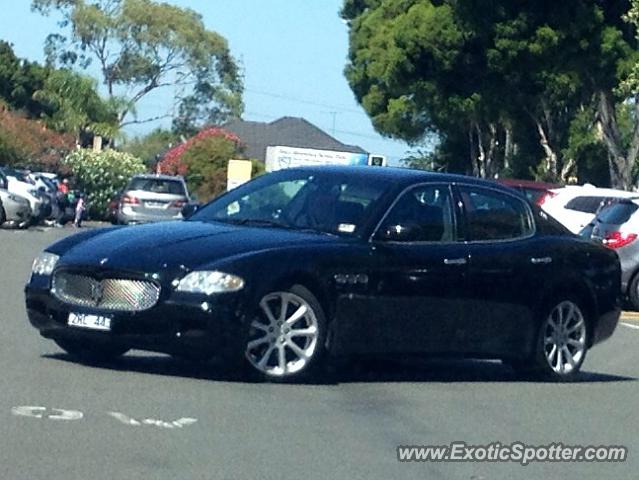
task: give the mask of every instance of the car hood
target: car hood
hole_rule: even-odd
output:
[[[305,233],[273,228],[262,228],[215,223],[188,221],[176,221],[109,229],[70,245],[66,248],[52,248],[51,251],[61,254],[60,266],[99,266],[103,268],[145,272],[153,272],[176,269],[191,270],[231,257],[289,246],[335,241],[336,237],[312,233]],[[73,242],[73,236],[66,241]]]

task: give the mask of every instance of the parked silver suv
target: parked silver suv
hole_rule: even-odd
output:
[[[117,221],[121,224],[128,224],[143,223],[182,219],[181,210],[190,200],[186,184],[183,178],[178,176],[152,175],[135,175],[121,194],[117,215]]]

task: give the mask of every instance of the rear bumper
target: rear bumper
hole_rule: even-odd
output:
[[[117,219],[119,224],[145,223],[149,223],[165,221],[171,221],[180,220],[183,218],[180,212],[173,212],[169,213],[167,212],[154,214],[145,212],[128,211],[120,209],[117,213]]]
[[[621,308],[617,308],[602,315],[600,315],[594,327],[593,336],[593,345],[601,342],[609,338],[614,333],[619,321],[621,313]]]

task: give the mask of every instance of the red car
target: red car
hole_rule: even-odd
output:
[[[556,195],[552,190],[554,189],[561,188],[561,185],[551,183],[529,180],[525,180],[504,178],[495,180],[501,184],[512,188],[523,194],[530,202],[540,206],[549,198],[551,198]]]

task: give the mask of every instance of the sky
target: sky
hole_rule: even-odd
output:
[[[363,109],[358,105],[343,74],[348,52],[348,29],[338,14],[343,2],[338,0],[168,0],[173,4],[190,8],[202,14],[206,27],[219,33],[227,39],[232,54],[242,66],[245,84],[245,120],[269,122],[284,116],[302,117],[342,142],[351,145],[358,145],[370,153],[386,155],[391,164],[396,164],[411,149],[405,142],[390,140],[376,133]],[[0,38],[12,43],[17,56],[41,62],[44,58],[43,47],[46,36],[58,30],[55,17],[46,18],[30,10],[30,0],[0,0]],[[150,97],[137,108],[139,118],[158,116],[170,111],[174,92],[168,89]],[[127,134],[138,135],[163,124],[153,123],[125,130]]]

